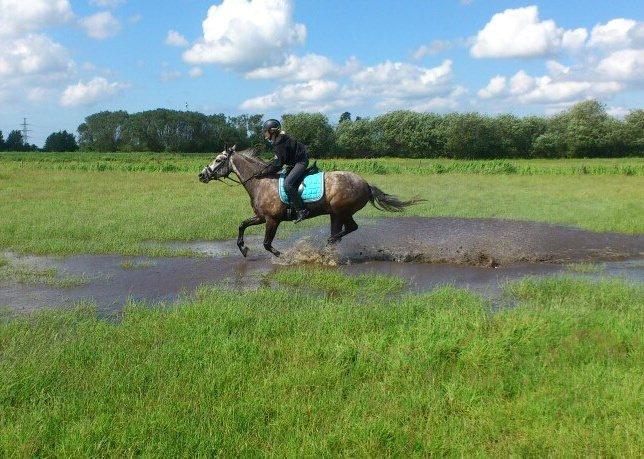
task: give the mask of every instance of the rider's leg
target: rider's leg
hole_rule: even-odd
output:
[[[305,209],[304,204],[298,192],[298,188],[302,181],[305,173],[308,162],[301,162],[295,164],[286,177],[284,181],[284,185],[285,191],[293,208],[297,211],[297,216],[296,223],[300,221],[308,216],[308,211]]]

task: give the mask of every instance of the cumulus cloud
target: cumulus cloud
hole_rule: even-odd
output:
[[[624,49],[612,53],[600,61],[597,67],[597,71],[604,76],[610,79],[641,82],[644,83],[644,49]]]
[[[166,38],[165,43],[170,46],[181,47],[187,47],[189,44],[187,39],[182,35],[178,32],[174,30],[169,30]]]
[[[614,48],[627,47],[632,45],[636,35],[640,33],[641,29],[638,25],[637,21],[631,19],[617,18],[607,22],[606,24],[599,24],[593,27],[588,45],[592,47]]]
[[[67,86],[60,98],[60,105],[66,107],[70,107],[82,105],[90,105],[99,101],[108,99],[120,93],[130,85],[119,82],[110,82],[102,77],[96,77],[86,83],[80,81],[76,84]]]
[[[336,81],[322,80],[313,80],[308,82],[291,84],[286,85],[267,95],[248,99],[241,104],[240,108],[244,110],[253,110],[264,111],[268,109],[283,108],[287,107],[294,110],[313,111],[326,111],[332,107],[334,98],[338,93],[339,85]]]
[[[293,55],[287,56],[284,62],[278,65],[257,68],[246,73],[245,76],[250,79],[280,79],[296,81],[318,80],[332,74],[340,73],[341,67],[325,56],[314,54],[307,54],[301,57]]]
[[[234,70],[247,71],[260,67],[280,64],[286,51],[293,46],[304,43],[307,28],[302,24],[295,23],[293,19],[293,6],[291,0],[224,0],[221,4],[211,6],[202,25],[204,36],[183,53],[183,59],[190,64],[217,64]]]
[[[539,20],[538,6],[532,6],[514,9],[507,9],[500,13],[494,14],[490,21],[477,34],[470,50],[472,56],[478,58],[525,58],[541,56],[557,53],[562,47],[579,48],[586,39],[587,33],[585,29],[578,29],[567,31],[557,27],[553,20]]]
[[[623,85],[616,81],[592,81],[587,79],[573,78],[555,78],[547,75],[534,78],[521,69],[511,78],[509,84],[506,84],[506,78],[501,76],[493,77],[485,88],[478,91],[478,96],[484,99],[513,97],[513,99],[523,104],[547,104],[567,102],[572,102],[583,98],[600,97],[614,94],[624,89]]]
[[[66,23],[74,17],[69,0],[0,0],[0,40],[2,36],[14,36]]]
[[[84,18],[80,20],[80,25],[82,26],[89,37],[97,39],[105,39],[116,35],[120,31],[121,27],[120,22],[110,12],[104,11],[105,12],[100,12]]]
[[[486,87],[479,90],[476,94],[481,98],[486,99],[499,96],[499,95],[503,94],[506,88],[506,77],[498,75],[490,79],[490,80]]]
[[[74,65],[68,54],[67,50],[61,45],[55,42],[45,35],[39,34],[27,34],[26,36],[12,39],[11,41],[0,42],[0,75],[5,79],[21,79],[27,77],[37,77],[50,80],[62,78],[69,75]]]
[[[437,67],[427,68],[404,63],[387,61],[371,67],[366,68],[351,76],[352,81],[357,84],[356,90],[388,97],[403,98],[434,95],[444,93],[450,89],[449,84],[453,75],[451,60],[446,59]]]
[[[265,110],[281,108],[292,110],[316,110],[325,111],[354,106],[371,106],[378,109],[402,107],[421,110],[436,109],[455,105],[455,101],[464,93],[464,88],[452,85],[452,61],[446,60],[432,69],[399,62],[386,61],[370,67],[362,68],[350,75],[348,84],[341,84],[333,80],[315,79],[306,82],[286,85],[267,95],[253,98],[243,102],[240,108],[246,110]]]

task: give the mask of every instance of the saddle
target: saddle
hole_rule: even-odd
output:
[[[304,178],[298,189],[299,194],[302,198],[303,202],[308,203],[319,201],[324,196],[324,172],[319,170],[316,161],[311,166],[306,169]],[[290,201],[284,189],[284,180],[287,173],[283,172],[279,174],[278,188],[281,201],[290,206]]]

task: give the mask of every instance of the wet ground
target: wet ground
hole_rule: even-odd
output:
[[[501,284],[530,275],[542,276],[565,273],[595,278],[618,276],[640,282],[644,281],[644,236],[588,232],[573,228],[536,223],[488,219],[420,218],[360,219],[361,228],[332,248],[324,247],[328,230],[321,228],[305,230],[288,239],[276,241],[275,246],[286,253],[278,260],[263,250],[260,236],[248,236],[245,241],[252,251],[245,260],[237,251],[234,241],[175,243],[163,245],[181,249],[190,249],[206,256],[162,258],[80,255],[68,257],[48,257],[5,255],[12,264],[32,269],[56,268],[59,276],[83,277],[87,282],[65,288],[34,283],[20,283],[10,279],[0,282],[0,305],[15,313],[58,307],[84,301],[95,302],[101,315],[116,315],[130,299],[154,303],[174,300],[183,295],[190,295],[201,284],[220,284],[239,289],[255,288],[262,284],[271,285],[270,274],[286,265],[319,264],[351,274],[375,272],[400,276],[407,280],[409,291],[425,291],[447,283],[493,297],[499,294]],[[591,272],[584,274],[571,271],[568,263],[592,262]]]

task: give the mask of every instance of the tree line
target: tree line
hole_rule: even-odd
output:
[[[305,144],[313,157],[349,157],[356,158],[385,156],[419,158],[553,158],[576,157],[614,157],[644,154],[644,110],[633,110],[621,120],[608,114],[604,105],[594,100],[586,100],[552,116],[518,116],[507,114],[493,116],[476,113],[451,113],[445,115],[407,111],[395,111],[371,118],[352,117],[348,112],[343,113],[337,123],[332,124],[326,115],[318,113],[284,114],[282,120],[285,130]],[[220,114],[208,115],[196,112],[159,109],[129,114],[124,111],[105,111],[88,116],[78,128],[78,144],[72,134],[62,131],[49,136],[43,149],[47,151],[73,151],[79,148],[84,151],[216,152],[235,143],[239,148],[254,147],[266,153],[268,146],[262,138],[261,127],[264,118],[262,114],[231,116]],[[20,131],[12,131],[5,143],[0,133],[0,150],[18,150]]]
[[[59,152],[63,152],[78,151],[78,145],[75,136],[65,130],[53,133],[48,136],[42,149],[33,144],[28,144],[23,137],[22,131],[18,130],[12,130],[8,135],[6,141],[0,129],[0,151],[36,151]]]

